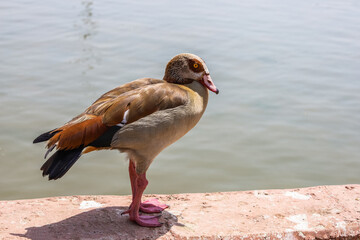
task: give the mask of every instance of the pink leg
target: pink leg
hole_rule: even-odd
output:
[[[140,204],[140,211],[144,212],[145,213],[159,213],[163,211],[164,209],[168,208],[168,205],[160,203],[157,199],[150,199]],[[132,191],[132,201],[134,201],[137,189],[136,184],[136,180],[137,176],[134,163],[130,160],[129,161],[129,172],[131,185]],[[133,204],[131,204],[128,210],[123,212],[122,214],[128,214],[132,205]]]
[[[132,192],[132,200],[133,202],[136,194],[136,180],[137,176],[134,163],[130,160],[129,161],[129,174],[131,186]]]
[[[159,222],[157,217],[151,216],[145,216],[139,215],[139,211],[141,202],[141,198],[144,191],[148,183],[145,173],[141,174],[136,176],[138,177],[135,180],[136,192],[134,198],[134,199],[129,210],[129,212],[130,220],[134,221],[141,226],[148,227],[157,227],[161,226],[161,223]]]
[[[141,226],[150,227],[157,227],[161,226],[161,224],[158,220],[158,216],[149,216],[139,215],[139,212],[141,204],[141,198],[144,191],[148,183],[145,173],[141,174],[137,174],[133,163],[130,159],[129,169],[130,179],[132,188],[133,196],[133,200],[128,210],[123,213],[128,213],[130,217],[130,220],[134,221]]]
[[[135,167],[132,161],[130,159],[129,162],[129,170],[128,168],[130,180],[132,192],[132,201],[133,203],[136,193],[136,174]],[[128,214],[132,205],[132,202],[128,208],[129,209],[121,213],[121,215],[126,214]]]

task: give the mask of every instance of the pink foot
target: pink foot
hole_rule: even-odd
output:
[[[169,207],[168,205],[160,203],[156,198],[148,200],[140,204],[140,211],[144,212],[145,213],[160,213],[165,209]],[[121,215],[128,214],[129,214],[131,206],[131,204],[129,208],[129,209],[121,213]]]
[[[140,215],[139,214],[140,218],[145,219],[160,218],[162,216],[160,215]]]
[[[169,207],[168,205],[160,203],[157,199],[154,198],[143,202],[140,206],[140,211],[144,212],[145,213],[159,213],[163,211],[165,209]]]
[[[133,219],[129,218],[134,221],[139,225],[145,227],[160,227],[162,224],[158,221],[159,216],[149,216],[139,215]]]

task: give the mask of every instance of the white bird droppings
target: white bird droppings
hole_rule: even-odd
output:
[[[346,232],[346,222],[342,221],[341,222],[337,222],[335,228],[336,226],[336,229],[340,230],[340,232],[345,234]]]
[[[309,195],[304,195],[296,192],[292,192],[288,191],[283,195],[294,198],[295,199],[306,200],[308,200],[312,197]]]
[[[304,230],[309,230],[307,218],[306,214],[297,214],[299,215],[295,215],[285,218],[288,220],[297,224],[294,227],[295,230],[303,231]]]
[[[101,207],[104,205],[94,201],[82,201],[79,208],[80,209],[96,208]]]

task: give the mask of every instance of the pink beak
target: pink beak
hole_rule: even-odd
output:
[[[206,87],[211,91],[217,94],[219,93],[219,91],[214,84],[209,74],[205,74],[202,79],[202,84]]]

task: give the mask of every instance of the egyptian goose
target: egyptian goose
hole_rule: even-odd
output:
[[[156,156],[165,148],[183,136],[197,124],[204,112],[208,101],[208,89],[213,92],[219,93],[210,76],[205,62],[199,57],[193,54],[184,53],[176,56],[167,64],[163,80],[148,78],[139,79],[118,87],[104,94],[82,113],[74,118],[63,126],[42,134],[33,141],[33,143],[48,141],[45,159],[54,148],[58,149],[41,167],[43,177],[48,175],[49,180],[61,178],[82,155],[94,150],[107,149],[117,149],[128,154],[129,160],[129,172],[132,191],[132,202],[125,214],[129,214],[131,220],[142,226],[155,227],[161,226],[157,216],[147,215],[139,215],[139,211],[147,213],[159,213],[169,206],[159,202],[155,199],[141,203],[141,197],[148,183],[146,176],[146,171]]]

